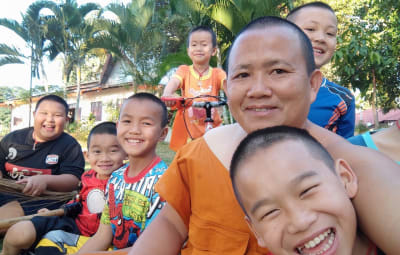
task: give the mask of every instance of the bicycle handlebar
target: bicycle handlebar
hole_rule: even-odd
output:
[[[165,102],[175,102],[177,108],[187,107],[194,106],[192,107],[203,108],[210,108],[222,106],[226,105],[226,101],[225,100],[217,101],[201,101],[203,102],[192,101],[195,99],[208,98],[211,96],[205,97],[207,96],[201,96],[192,98],[176,97],[168,97],[165,96],[161,97],[161,100]],[[218,97],[210,97],[212,98],[221,99]]]
[[[226,101],[208,101],[206,102],[193,102],[192,105],[194,107],[202,108],[207,107],[207,103],[209,106],[210,107],[217,107],[221,106],[226,105]]]

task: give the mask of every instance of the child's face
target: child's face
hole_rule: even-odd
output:
[[[117,136],[119,142],[130,158],[151,156],[155,154],[155,149],[158,142],[163,140],[167,133],[167,127],[161,127],[161,121],[162,117],[161,110],[161,106],[149,100],[131,99],[125,103],[121,110],[120,118],[117,124]]]
[[[204,65],[209,63],[211,57],[215,55],[216,49],[212,44],[212,36],[209,32],[205,31],[195,31],[190,35],[189,44],[187,51],[188,55],[194,64]]]
[[[126,158],[126,154],[121,147],[118,142],[116,135],[108,134],[93,134],[91,137],[90,144],[88,149],[87,158],[91,166],[91,168],[97,172],[97,178],[102,179],[108,179],[111,173],[121,167],[125,158]]]
[[[302,143],[297,141],[285,141],[265,149],[261,149],[241,163],[236,181],[238,191],[249,217],[249,223],[261,246],[266,247],[274,254],[278,255],[285,254],[326,254],[351,255],[356,232],[356,218],[354,209],[349,197],[354,195],[356,189],[351,170],[341,166],[338,171],[339,179],[322,161],[314,159]],[[345,182],[346,189],[342,186]]]
[[[53,140],[59,137],[63,133],[64,127],[68,119],[65,112],[65,107],[61,104],[57,102],[49,100],[42,101],[34,114],[34,137],[37,142],[44,142]]]
[[[298,25],[307,35],[311,40],[314,51],[314,56],[317,69],[320,68],[331,60],[336,48],[337,20],[336,16],[332,12],[328,10],[323,8],[313,7],[307,7],[301,10],[300,10],[293,22]]]

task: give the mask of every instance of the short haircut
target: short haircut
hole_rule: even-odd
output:
[[[193,28],[192,28],[189,33],[187,39],[187,47],[189,47],[190,39],[192,33],[200,31],[204,31],[207,32],[211,34],[213,48],[214,46],[214,49],[217,45],[216,35],[212,29],[206,26],[198,26]]]
[[[256,19],[252,21],[243,28],[238,34],[230,47],[227,57],[225,69],[226,73],[228,73],[229,66],[229,62],[231,51],[235,44],[237,40],[244,32],[252,30],[273,27],[281,26],[286,27],[290,29],[297,34],[301,48],[304,59],[306,64],[306,69],[309,76],[315,69],[315,64],[313,50],[312,45],[307,35],[295,24],[285,19],[279,17],[271,16],[261,17]],[[291,48],[287,50],[292,50]]]
[[[161,127],[165,127],[168,123],[168,115],[167,108],[165,104],[161,99],[150,93],[142,92],[141,93],[137,93],[127,98],[126,102],[129,100],[148,100],[153,102],[159,105],[161,109]],[[122,110],[125,107],[123,106],[122,105],[121,110]],[[121,113],[121,111],[120,110],[120,115]]]
[[[35,111],[36,112],[39,107],[40,104],[45,101],[51,101],[56,102],[64,106],[65,110],[65,115],[68,116],[69,107],[65,100],[62,98],[56,95],[47,95],[41,98],[40,98],[36,104]]]
[[[300,10],[304,9],[308,7],[313,7],[325,9],[332,12],[336,17],[335,11],[327,4],[323,2],[317,1],[316,2],[312,2],[302,5],[299,6],[290,11],[286,18],[287,19],[293,22],[296,18],[296,17]]]
[[[286,141],[298,141],[302,143],[310,153],[312,157],[325,163],[326,166],[333,172],[335,172],[334,164],[334,160],[325,148],[313,137],[305,130],[293,127],[283,126],[276,126],[255,131],[246,136],[246,137],[239,145],[234,153],[230,166],[230,175],[235,195],[244,212],[247,214],[237,190],[235,179],[242,163],[248,158],[253,155],[258,151]]]
[[[87,143],[87,147],[89,151],[89,149],[92,136],[93,135],[100,134],[104,134],[117,135],[116,123],[112,122],[102,122],[93,127],[90,132],[88,136]]]

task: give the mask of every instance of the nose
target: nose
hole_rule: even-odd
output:
[[[50,122],[54,121],[54,115],[52,114],[47,114],[46,117],[46,121]]]
[[[315,41],[320,42],[325,42],[325,36],[326,36],[324,32],[325,31],[315,31],[313,34],[313,38],[311,38]]]
[[[132,123],[129,129],[129,133],[132,134],[139,134],[140,132],[140,124],[138,123]]]
[[[100,156],[100,162],[108,162],[110,159],[109,153],[105,152],[106,153],[102,153]]]
[[[267,97],[272,95],[271,84],[268,78],[264,74],[260,73],[260,74],[253,75],[254,79],[250,82],[252,82],[248,91],[248,97],[258,98],[267,96]]]
[[[291,210],[288,217],[288,221],[287,230],[290,234],[294,234],[305,231],[317,220],[317,213],[310,209],[297,207],[295,210]]]

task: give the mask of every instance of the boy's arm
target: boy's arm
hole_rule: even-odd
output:
[[[107,224],[100,223],[99,227],[95,235],[90,238],[82,247],[77,254],[84,254],[87,252],[99,251],[103,251],[107,250],[110,246],[111,245],[113,236],[112,231],[111,225]]]
[[[163,96],[173,96],[175,92],[179,87],[180,83],[180,80],[176,77],[171,77],[171,78],[165,88],[163,94]]]
[[[179,254],[182,245],[187,237],[188,231],[184,223],[179,215],[173,207],[166,203],[162,210],[158,215],[138,238],[129,252],[130,255],[152,255],[156,254],[171,255]]]
[[[359,226],[366,235],[372,241],[382,250],[387,254],[398,254],[400,250],[400,197],[397,195],[400,194],[400,166],[384,155],[371,149],[359,146],[349,144],[348,142],[343,141],[326,148],[336,158],[342,158],[348,161],[358,177],[359,190],[353,202],[357,212]]]
[[[38,175],[25,178],[16,182],[17,183],[27,184],[26,185],[22,192],[25,194],[35,196],[42,194],[45,190],[49,190],[63,192],[68,192],[73,190],[78,187],[79,179],[75,176],[71,174],[63,174],[59,175]]]

